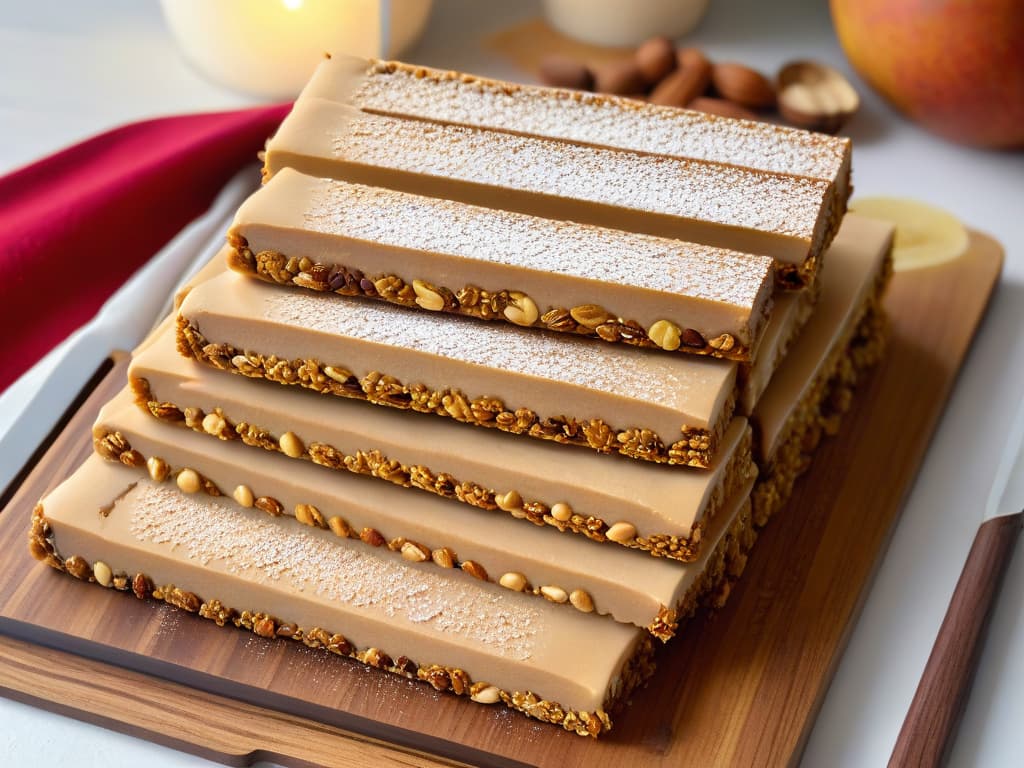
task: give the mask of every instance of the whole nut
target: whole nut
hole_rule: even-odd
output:
[[[732,62],[712,64],[711,77],[712,84],[720,96],[739,105],[752,109],[765,109],[773,107],[776,101],[775,90],[772,84],[765,76],[753,69],[744,65]]]
[[[517,491],[513,490],[505,494],[495,494],[495,503],[502,511],[511,512],[521,509],[523,504],[523,499]]]
[[[571,519],[573,512],[571,507],[569,504],[562,502],[558,502],[551,507],[550,513],[552,517],[560,522],[566,522]]]
[[[778,109],[783,118],[792,125],[806,129],[834,133],[858,110],[860,101],[857,92],[845,77],[836,70],[823,64],[809,61],[797,61],[785,65],[778,74]]]
[[[539,65],[539,75],[542,82],[546,85],[577,90],[590,90],[593,85],[593,75],[585,64],[569,57],[556,54],[544,56]]]
[[[517,291],[511,291],[509,297],[509,303],[505,308],[503,314],[510,321],[521,326],[531,326],[536,322],[540,314],[537,306],[534,301],[525,294]]]
[[[495,686],[488,686],[471,695],[471,699],[477,703],[486,704],[492,704],[497,703],[500,699],[500,690]]]
[[[217,413],[210,413],[203,418],[202,425],[204,431],[208,434],[214,436],[220,436],[227,426],[225,419]]]
[[[555,603],[564,603],[568,601],[569,597],[567,592],[562,588],[552,585],[545,585],[540,588],[540,594],[548,600]]]
[[[282,504],[275,498],[266,496],[260,496],[254,500],[254,507],[274,517],[278,517],[283,514],[284,508]]]
[[[411,562],[423,562],[432,556],[429,549],[421,545],[411,541],[407,541],[400,547],[400,553],[403,558]]]
[[[527,579],[522,573],[516,572],[509,572],[502,575],[499,581],[500,585],[508,589],[519,592],[523,591],[527,584]]]
[[[585,590],[579,589],[575,589],[569,595],[569,601],[573,606],[582,612],[589,613],[594,611],[594,604],[591,596]]]
[[[113,575],[112,570],[109,565],[102,561],[96,561],[93,565],[93,575],[97,583],[104,587],[111,587],[113,580]]]
[[[647,39],[635,51],[634,58],[637,66],[645,82],[649,86],[656,84],[668,75],[676,66],[676,56],[673,43],[665,37],[661,36]]]
[[[364,527],[360,533],[359,538],[365,543],[375,547],[380,547],[385,543],[385,539],[381,533],[375,529],[370,527]]]
[[[461,563],[461,569],[475,578],[484,581],[488,581],[488,575],[485,569],[478,563],[472,560],[468,560]]]
[[[347,522],[340,516],[332,516],[328,521],[328,528],[336,535],[343,538],[348,537],[351,533],[351,529]]]
[[[232,495],[236,502],[243,507],[249,508],[253,507],[255,500],[252,490],[246,485],[240,483],[234,490]]]
[[[603,307],[595,304],[586,304],[574,307],[570,311],[570,315],[576,322],[585,327],[592,330],[612,319],[612,315],[606,311]]]
[[[730,351],[734,347],[735,341],[733,336],[727,333],[725,333],[708,341],[709,346],[719,351],[726,352]]]
[[[443,568],[452,568],[456,560],[455,554],[449,547],[443,547],[433,550],[430,554],[431,558],[435,564]]]
[[[298,503],[295,508],[294,513],[296,520],[306,525],[316,527],[325,528],[327,525],[320,511],[313,505],[302,503]]]
[[[639,68],[633,59],[619,61],[603,64],[593,69],[594,90],[603,93],[623,95],[635,94],[645,90],[646,82]]]
[[[698,97],[690,102],[685,106],[689,109],[728,118],[750,120],[755,121],[760,119],[757,114],[733,102],[723,99],[704,97]]]
[[[663,349],[669,351],[675,351],[680,347],[681,339],[681,330],[678,326],[671,322],[666,320],[659,320],[652,324],[647,333],[652,342],[653,342]]]
[[[424,309],[432,311],[441,311],[444,307],[444,298],[430,286],[419,279],[413,281],[412,285],[416,296],[415,300],[417,305]]]
[[[154,482],[161,483],[166,479],[169,473],[170,469],[166,462],[162,459],[157,457],[152,457],[147,460],[146,464],[149,475]]]
[[[303,456],[305,452],[305,448],[301,440],[292,432],[288,431],[281,436],[279,440],[279,444],[282,452],[291,458],[299,458]]]
[[[698,49],[682,49],[677,56],[678,67],[655,87],[648,98],[651,103],[682,108],[694,99],[703,95],[707,90],[711,81],[711,64]]]
[[[706,344],[704,337],[697,331],[695,329],[687,328],[682,331],[681,340],[684,345],[697,348],[703,348]]]
[[[194,470],[187,468],[180,471],[177,476],[176,481],[178,488],[186,493],[197,493],[202,487],[202,483],[198,473]]]
[[[636,537],[637,533],[635,526],[628,522],[620,521],[609,527],[605,534],[608,539],[617,543],[625,543],[631,541]]]

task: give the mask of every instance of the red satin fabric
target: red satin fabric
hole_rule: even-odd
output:
[[[105,300],[130,276],[191,220],[203,213],[226,182],[248,163],[258,173],[256,155],[291,107],[286,104],[238,111],[160,118],[123,126],[85,141],[0,178],[0,332],[3,354],[0,358],[0,392],[77,327],[90,320]]]

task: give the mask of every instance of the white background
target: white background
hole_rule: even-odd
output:
[[[935,139],[900,118],[855,79],[864,100],[863,110],[847,129],[855,142],[854,181],[857,195],[891,194],[918,198],[951,210],[972,226],[991,233],[1005,245],[1008,257],[1002,281],[907,504],[808,743],[805,766],[875,766],[887,760],[978,523],[1012,412],[1022,395],[1024,375],[1024,155],[970,150]],[[94,133],[134,119],[181,112],[226,109],[259,102],[207,82],[181,60],[166,31],[155,0],[95,0],[89,3],[53,0],[0,0],[0,174]],[[1024,560],[1018,543],[952,757],[953,766],[1020,766],[1024,749]],[[687,40],[704,48],[712,58],[738,60],[773,72],[789,58],[817,58],[850,72],[833,36],[825,3],[712,0],[708,18]],[[206,765],[205,761],[0,698],[0,763],[5,765],[158,766]],[[438,1],[424,40],[404,59],[518,80],[525,76],[487,51],[480,41],[509,23],[536,15],[537,4]]]

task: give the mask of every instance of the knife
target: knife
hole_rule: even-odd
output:
[[[986,630],[1004,574],[1012,556],[1024,516],[1024,404],[1022,399],[1013,424],[985,506],[984,521],[979,527],[889,761],[890,768],[906,766],[939,766],[945,762],[968,698]]]

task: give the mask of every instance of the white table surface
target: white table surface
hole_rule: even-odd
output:
[[[874,766],[886,763],[974,534],[1008,427],[1008,417],[1024,389],[1024,154],[975,151],[939,141],[904,121],[857,80],[865,105],[847,131],[855,140],[854,180],[857,195],[907,195],[950,209],[966,222],[997,237],[1008,251],[1004,276],[907,503],[811,735],[802,763],[807,766]],[[55,0],[0,0],[0,174],[80,139],[127,121],[163,114],[237,107],[260,101],[208,83],[181,60],[163,24],[156,0],[96,0],[90,3]],[[1024,758],[1024,558],[1018,542],[952,756],[953,766],[1020,766]],[[688,39],[715,58],[740,60],[771,72],[790,58],[817,58],[850,72],[833,35],[824,3],[760,3],[755,0],[714,0],[709,16]],[[207,761],[0,698],[0,765],[144,766],[203,766]],[[537,13],[537,4],[438,0],[424,40],[405,59],[518,80],[525,76],[479,44],[491,32]]]

